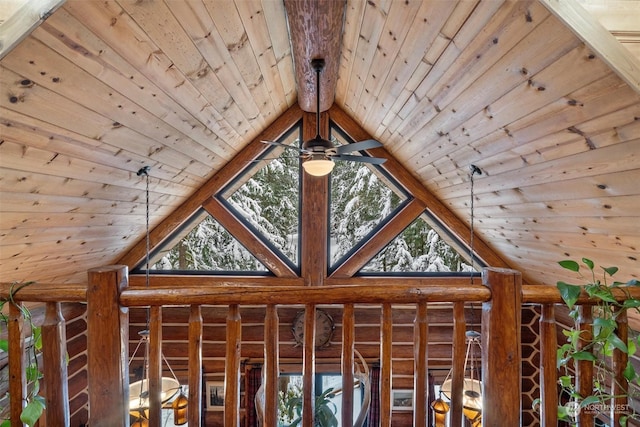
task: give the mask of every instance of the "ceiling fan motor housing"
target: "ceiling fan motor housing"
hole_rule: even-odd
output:
[[[302,149],[307,152],[314,153],[331,154],[331,151],[327,152],[327,150],[335,150],[333,144],[329,141],[323,138],[319,135],[317,135],[311,139],[304,142],[302,146]]]

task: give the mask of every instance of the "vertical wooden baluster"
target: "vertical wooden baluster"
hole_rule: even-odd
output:
[[[128,271],[126,266],[120,265],[93,269],[88,271],[87,304],[87,352],[89,408],[89,424],[93,427],[108,427],[129,425],[128,350],[129,335],[128,308],[119,306],[119,294],[128,284]]]
[[[307,304],[305,308],[304,334],[303,353],[303,402],[302,427],[313,427],[315,416],[315,401],[314,397],[315,389],[315,331],[316,309],[314,304]]]
[[[540,347],[540,373],[539,373],[541,392],[541,427],[557,427],[557,421],[558,392],[557,379],[557,332],[555,320],[554,304],[544,304],[541,306],[540,331],[541,340]]]
[[[466,350],[466,320],[464,310],[464,302],[458,301],[453,304],[453,318],[454,322],[453,329],[453,350],[451,384],[451,409],[450,418],[452,426],[460,426],[462,422],[462,413],[463,405],[462,401],[463,395],[464,378],[465,374],[464,369],[464,365]]]
[[[576,361],[576,386],[578,393],[582,396],[588,396],[592,394],[593,386],[593,362],[588,360]],[[583,350],[593,338],[592,325],[592,305],[583,305],[578,307],[578,327],[580,331],[580,339],[577,346],[577,350]],[[594,416],[586,411],[580,411],[578,415],[578,426],[583,427],[594,427]]]
[[[353,304],[345,304],[343,311],[342,330],[342,365],[341,369],[342,373],[342,426],[353,426],[353,406],[354,384],[354,352],[355,348],[354,329],[355,324],[354,319],[354,308]]]
[[[162,382],[162,330],[162,309],[159,305],[150,307],[149,330],[149,364],[148,368],[149,378],[149,427],[160,427],[162,420],[162,404],[161,400]]]
[[[189,426],[201,426],[202,410],[202,368],[203,364],[202,357],[202,341],[203,323],[201,309],[201,305],[193,305],[190,307],[189,328],[189,345],[188,350],[189,354],[188,381],[189,386],[188,393],[188,420]]]
[[[264,354],[265,359],[263,377],[265,381],[264,390],[265,395],[264,408],[264,425],[268,426],[271,425],[276,426],[278,417],[278,387],[279,365],[279,320],[276,305],[271,304],[267,306],[264,328],[265,344]]]
[[[382,308],[381,341],[381,361],[380,384],[380,427],[391,427],[391,401],[392,379],[392,329],[393,325],[392,312],[392,308],[391,304],[383,304]]]
[[[627,381],[624,376],[624,371],[628,362],[628,354],[615,348],[613,353],[612,364],[613,377],[611,387],[613,398],[611,404],[610,416],[612,421],[611,425],[617,426],[620,425],[620,419],[628,405],[628,401],[626,396],[628,392],[628,386]],[[628,318],[626,309],[620,309],[617,316],[616,321],[617,325],[616,329],[616,333],[622,342],[627,343],[628,339]]]
[[[428,403],[429,395],[428,369],[427,365],[428,361],[428,333],[427,304],[425,300],[417,304],[416,316],[414,322],[414,391],[415,395],[414,402],[414,414],[413,427],[426,427],[427,425],[429,407]]]
[[[49,425],[68,426],[70,422],[67,369],[66,352],[66,338],[65,321],[62,315],[59,302],[51,302],[46,304],[45,318],[42,327],[43,368],[45,373],[44,380],[46,384],[45,390],[46,400],[46,420]]]
[[[239,402],[239,394],[241,354],[241,319],[238,304],[229,305],[227,320],[227,339],[225,369],[225,388],[224,411],[225,427],[238,427],[240,407]]]
[[[11,344],[9,348],[9,381],[10,407],[11,427],[22,427],[23,425],[20,419],[20,415],[24,406],[24,400],[27,396],[26,371],[24,324],[24,320],[21,309],[22,303],[9,303],[8,339]]]
[[[486,426],[514,426],[521,425],[521,391],[522,387],[521,372],[521,317],[522,281],[520,272],[512,270],[496,268],[485,268],[483,272],[483,284],[491,290],[491,299],[483,304],[481,345],[482,351],[483,407],[482,424]]]

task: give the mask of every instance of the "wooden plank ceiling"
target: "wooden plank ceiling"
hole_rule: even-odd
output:
[[[554,266],[559,259],[588,257],[603,265],[618,265],[624,278],[640,277],[640,65],[608,32],[569,0],[395,1],[192,0],[188,1],[69,0],[0,60],[0,273],[3,281],[84,282],[87,269],[116,262],[143,238],[145,225],[145,182],[135,172],[144,165],[150,165],[151,226],[183,208],[227,163],[250,156],[241,150],[274,133],[269,126],[298,107],[312,112],[315,95],[307,59],[322,54],[327,62],[321,110],[331,107],[359,125],[356,140],[368,135],[382,142],[387,153],[434,195],[458,222],[469,224],[469,164],[477,164],[484,174],[476,178],[475,232],[507,265],[522,271],[528,283],[554,284],[564,273]]]

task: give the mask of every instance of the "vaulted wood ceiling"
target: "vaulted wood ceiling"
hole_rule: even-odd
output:
[[[327,62],[322,107],[355,122],[355,140],[371,136],[459,221],[469,225],[469,164],[476,164],[484,171],[475,184],[475,232],[507,265],[522,271],[527,282],[553,284],[565,274],[554,265],[559,259],[588,257],[603,265],[618,265],[624,277],[640,277],[640,63],[590,16],[571,1],[334,1],[230,0],[150,1],[128,0],[90,1],[68,0],[0,61],[0,272],[3,281],[84,282],[88,268],[117,262],[145,236],[144,179],[135,175],[140,166],[151,165],[151,226],[180,210],[235,157],[248,156],[243,150],[273,137],[272,122],[298,108],[313,110],[314,86],[307,59],[322,54]]]

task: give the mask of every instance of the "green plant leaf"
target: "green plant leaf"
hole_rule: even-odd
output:
[[[610,288],[609,287],[596,284],[586,285],[585,290],[590,297],[594,297],[610,303],[617,303],[617,302]]]
[[[577,360],[596,361],[597,357],[592,353],[588,351],[579,351],[571,355],[574,360]]]
[[[628,361],[625,369],[623,372],[623,374],[625,378],[628,382],[632,382],[635,378],[636,377],[636,373],[634,368],[631,362]]]
[[[611,267],[602,267],[604,271],[608,274],[610,275],[608,276],[612,276],[620,269],[617,267],[613,266]]]
[[[614,320],[610,318],[596,317],[593,320],[593,325],[599,327],[612,330],[616,328],[617,324]]]
[[[42,338],[41,327],[37,327],[33,326],[32,329],[33,344],[36,349],[36,350],[41,351],[42,349]]]
[[[24,423],[31,427],[35,425],[35,424],[42,414],[45,406],[41,400],[34,399],[27,404],[24,408],[20,416],[20,420]]]
[[[636,299],[626,299],[628,300],[624,300],[622,306],[625,308],[636,308],[640,307],[640,300]]]
[[[1,424],[0,423],[0,427],[11,427],[11,421],[9,420],[3,420]]]
[[[0,339],[0,350],[2,350],[6,352],[8,352],[8,340],[6,339]]]
[[[558,412],[557,416],[559,421],[562,421],[569,422],[573,421],[572,417],[569,416],[567,409],[565,406],[559,405],[558,408]]]
[[[628,347],[614,332],[607,337],[606,342],[626,354],[628,354]]]
[[[559,261],[559,265],[564,268],[572,271],[577,272],[579,271],[579,264],[576,262],[572,260],[562,260],[564,261]]]
[[[582,258],[582,262],[591,270],[593,270],[595,265],[593,261],[589,259],[585,258]]]
[[[572,385],[572,377],[567,375],[563,376],[560,376],[559,379],[558,379],[562,387],[571,387]]]
[[[624,415],[620,417],[619,421],[619,425],[622,427],[627,427],[627,422],[629,417],[626,415]]]
[[[40,378],[40,373],[37,366],[33,364],[30,365],[25,368],[26,378],[29,382],[34,381]]]
[[[571,309],[577,301],[581,292],[582,287],[575,285],[568,284],[562,281],[557,281],[557,287],[559,290],[562,298],[566,305]]]
[[[585,408],[583,407],[587,407],[587,406],[598,402],[601,400],[599,396],[592,395],[587,397],[580,403],[580,407]]]
[[[628,350],[628,354],[629,356],[633,356],[636,352],[637,347],[634,340],[628,340],[627,344]]]

